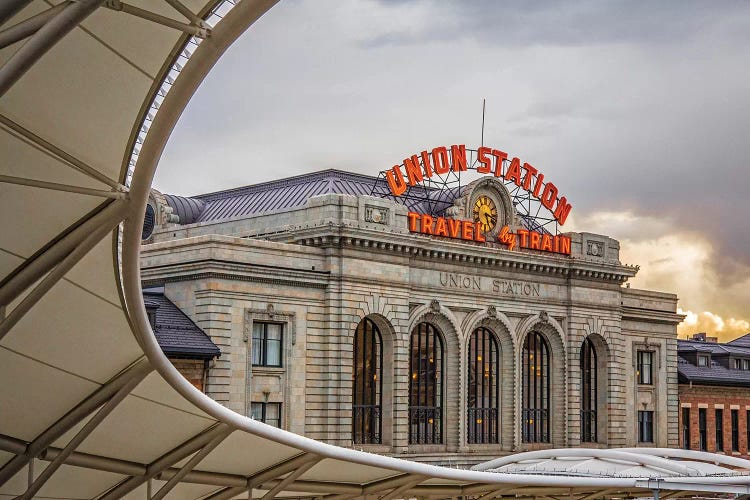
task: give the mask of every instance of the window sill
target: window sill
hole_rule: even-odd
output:
[[[253,373],[263,374],[264,373],[273,374],[282,373],[286,371],[286,367],[259,366],[253,365],[251,369]]]

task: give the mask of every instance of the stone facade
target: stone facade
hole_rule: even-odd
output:
[[[672,294],[632,289],[623,285],[638,269],[619,263],[619,243],[607,236],[572,232],[572,256],[561,256],[532,251],[510,251],[493,242],[482,245],[409,233],[405,207],[381,198],[330,194],[308,199],[302,207],[258,215],[186,225],[162,224],[156,230],[142,251],[142,277],[145,283],[165,285],[165,294],[193,319],[223,351],[208,376],[206,393],[238,413],[249,414],[252,402],[281,403],[283,428],[324,442],[441,464],[464,466],[506,453],[530,449],[573,446],[637,447],[637,411],[654,411],[654,446],[677,446],[679,437],[676,356],[677,297]],[[444,341],[444,438],[442,444],[409,444],[410,333],[418,323],[426,321],[436,327]],[[499,444],[467,444],[467,362],[469,337],[478,326],[488,327],[499,343]],[[356,327],[367,316],[382,333],[382,444],[352,444],[353,346]],[[521,356],[524,340],[531,331],[542,333],[550,348],[551,437],[547,443],[524,443],[521,434]],[[597,442],[581,443],[581,347],[585,338],[591,339],[597,352]],[[275,322],[284,325],[282,367],[253,367],[251,361],[253,322]],[[654,352],[654,382],[648,385],[637,384],[636,351]]]

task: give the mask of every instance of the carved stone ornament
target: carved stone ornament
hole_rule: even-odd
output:
[[[269,303],[266,308],[267,314],[271,317],[273,317],[275,313],[274,307],[273,304]]]
[[[604,243],[599,241],[587,241],[587,255],[598,257],[604,257]]]
[[[549,317],[547,312],[545,311],[541,311],[539,314],[539,319],[543,322],[548,322]]]
[[[365,211],[365,221],[368,222],[380,224],[388,224],[388,217],[389,213],[387,208],[376,207],[370,206],[366,206]]]
[[[494,305],[490,305],[487,309],[487,315],[490,317],[494,318],[497,316],[497,312],[495,307]]]
[[[440,312],[440,306],[441,308],[439,301],[436,299],[432,299],[429,306],[431,310],[432,311],[436,313]]]

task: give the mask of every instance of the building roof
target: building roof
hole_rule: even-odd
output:
[[[745,347],[750,348],[750,333],[748,333],[744,335],[727,343],[729,345],[737,347]]]
[[[728,360],[716,361],[720,358],[745,358],[750,359],[750,340],[747,335],[736,340],[745,340],[741,342],[732,341],[724,344],[720,343],[689,340],[678,340],[678,378],[680,383],[692,383],[702,385],[718,385],[727,386],[750,387],[750,370],[731,369]],[[710,354],[711,358],[708,366],[699,366],[692,360],[699,354]],[[748,346],[742,346],[744,342]]]
[[[329,169],[278,180],[200,195],[189,198],[170,195],[165,195],[167,202],[180,217],[181,224],[221,220],[291,209],[303,206],[310,197],[328,194],[370,195],[376,183],[380,182],[377,177]]]
[[[319,171],[252,185],[188,197],[166,194],[164,196],[168,204],[178,216],[182,225],[252,216],[258,214],[279,212],[304,206],[309,198],[327,194],[340,194],[356,196],[370,195],[377,197],[385,196],[392,198],[384,178],[332,169]],[[454,204],[455,199],[462,195],[466,187],[440,189],[422,185],[408,187],[408,192],[411,196],[397,199],[412,211],[439,215]],[[522,223],[529,228],[539,227],[531,217],[519,213]]]
[[[147,310],[155,310],[155,324],[152,328],[160,347],[169,358],[211,359],[220,356],[221,352],[204,331],[199,327],[172,302],[163,294],[163,288],[144,289],[143,296]]]

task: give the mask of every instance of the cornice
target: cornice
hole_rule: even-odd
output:
[[[302,270],[255,264],[249,264],[211,259],[197,260],[181,264],[169,264],[141,269],[142,284],[146,285],[208,279],[220,279],[271,284],[301,286],[311,288],[327,288],[331,272],[323,271]]]
[[[623,306],[622,309],[622,321],[628,320],[642,322],[652,323],[671,324],[676,325],[684,321],[685,315],[675,313],[666,311],[658,311],[642,308]]]
[[[395,233],[380,233],[339,225],[334,233],[330,228],[311,228],[289,233],[292,242],[300,245],[323,248],[328,247],[365,249],[373,252],[395,254],[409,258],[438,259],[446,261],[496,267],[511,270],[567,277],[574,279],[588,280],[621,284],[637,274],[638,267],[619,264],[593,262],[589,259],[584,260],[568,257],[507,250],[499,246],[482,246],[435,239],[419,235],[407,235]]]

